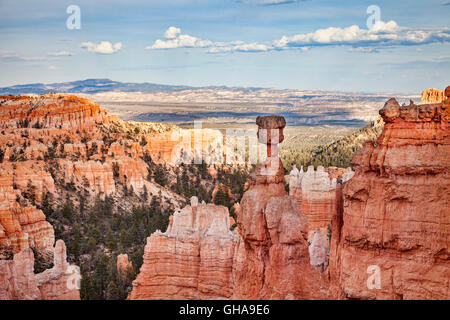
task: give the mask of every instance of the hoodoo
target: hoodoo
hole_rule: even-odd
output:
[[[268,158],[262,163],[258,164],[256,170],[249,178],[250,188],[243,196],[237,218],[240,237],[233,266],[234,290],[233,299],[303,299],[324,298],[326,290],[319,272],[310,265],[310,260],[307,241],[307,220],[297,206],[297,202],[288,196],[283,185],[284,173],[283,165],[278,155],[278,143],[283,141],[284,118],[277,115],[257,118],[259,142],[268,144]]]

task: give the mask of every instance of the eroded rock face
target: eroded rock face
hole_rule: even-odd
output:
[[[333,219],[333,230],[330,263],[330,274],[336,297],[356,299],[449,299],[450,265],[449,241],[450,237],[450,213],[449,209],[450,195],[449,175],[450,171],[450,98],[439,104],[399,106],[395,99],[389,100],[380,112],[386,124],[376,146],[369,142],[353,157],[352,164],[356,171],[355,175],[343,188],[344,202]],[[374,278],[377,269],[381,286],[377,288],[368,284]]]
[[[34,97],[24,97],[0,96],[0,100],[2,104],[0,111],[0,128],[20,127],[25,128],[35,128],[39,127],[69,129],[81,129],[85,130],[103,121],[106,115],[105,111],[89,100],[71,95],[65,95],[50,94]]]
[[[9,172],[0,169],[1,174],[0,183],[0,250],[0,259],[2,259],[1,255],[3,250],[7,250],[13,253],[17,253],[22,250],[31,247],[35,248],[45,255],[52,251],[54,241],[55,241],[53,228],[46,220],[44,213],[33,206],[21,206],[17,200],[20,194],[19,190],[13,188],[13,176],[10,170]]]
[[[308,220],[308,240],[311,244],[314,234],[318,228],[321,232],[323,237],[328,237],[329,229],[331,226],[332,217],[336,210],[336,185],[338,179],[344,183],[351,179],[355,173],[349,168],[345,169],[332,167],[326,169],[320,165],[315,171],[313,166],[309,166],[305,173],[302,166],[299,170],[294,166],[289,176],[289,195],[297,201],[299,207]]]
[[[13,260],[0,260],[0,300],[79,300],[80,298],[77,280],[79,280],[79,275],[74,266],[69,265],[66,260],[66,248],[63,240],[58,240],[55,245],[54,250],[54,267],[38,274],[34,274],[34,257],[33,252],[29,247],[14,255]]]
[[[229,230],[229,214],[226,207],[209,204],[198,204],[198,200],[194,199],[191,204],[173,215],[172,221],[165,233],[158,231],[152,234],[147,240],[144,255],[144,262],[137,278],[133,283],[133,289],[128,299],[208,299],[231,298],[233,288],[232,275],[234,248],[238,237]]]

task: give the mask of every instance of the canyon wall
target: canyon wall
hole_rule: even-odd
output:
[[[395,99],[390,99],[380,111],[386,126],[375,144],[368,142],[353,158],[352,164],[356,175],[342,188],[338,186],[337,192],[343,194],[343,202],[339,203],[333,221],[332,239],[329,272],[335,297],[345,299],[450,299],[450,255],[449,250],[450,228],[450,86],[445,91],[447,99],[443,102],[436,104],[400,106]]]
[[[278,145],[283,139],[284,118],[278,117],[258,117],[258,140],[267,146],[268,157],[250,177],[240,205],[236,207],[237,229],[230,231],[231,221],[226,207],[200,203],[193,197],[190,205],[174,213],[165,232],[157,231],[147,238],[143,263],[128,299],[327,299],[450,299],[449,209],[450,137],[450,87],[444,93],[446,100],[440,103],[430,103],[440,99],[436,93],[426,93],[425,100],[430,104],[401,106],[391,98],[380,112],[386,125],[376,144],[369,142],[354,156],[352,164],[355,171],[327,168],[292,169],[289,180],[289,196],[284,187],[284,170],[277,153]],[[2,154],[0,171],[0,299],[78,299],[80,293],[66,282],[73,278],[73,268],[66,261],[64,242],[58,240],[54,248],[54,232],[40,208],[46,196],[51,194],[59,204],[65,198],[67,186],[90,196],[123,198],[125,192],[160,194],[177,207],[184,199],[153,181],[148,170],[152,161],[163,163],[172,161],[174,165],[182,157],[193,158],[197,152],[209,153],[212,159],[222,154],[219,134],[202,132],[210,137],[196,151],[195,130],[188,131],[187,140],[161,127],[156,131],[144,124],[128,123],[107,115],[101,108],[90,102],[63,95],[46,95],[38,97],[0,97],[0,147]],[[31,247],[54,259],[54,267],[39,274],[33,272],[34,257]],[[118,269],[129,269],[129,261],[121,256]],[[331,221],[332,236],[328,262],[328,227]],[[139,132],[140,140],[130,136]]]

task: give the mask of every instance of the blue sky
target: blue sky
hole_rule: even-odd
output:
[[[284,0],[203,0],[129,1],[0,0],[0,52],[0,86],[39,82],[49,83],[94,78],[108,78],[119,81],[191,85],[196,86],[217,85],[374,92],[394,92],[417,93],[428,87],[444,88],[449,85],[450,63],[450,0],[413,1],[375,0],[368,1]],[[66,25],[67,15],[66,8],[76,4],[81,10],[81,29],[69,30]],[[367,9],[371,4],[380,8],[380,21],[369,30]]]

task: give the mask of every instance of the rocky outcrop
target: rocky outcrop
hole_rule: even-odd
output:
[[[444,91],[439,89],[430,88],[423,91],[421,97],[421,104],[434,103],[439,103],[444,101],[445,99]]]
[[[29,248],[25,249],[14,255],[13,260],[0,260],[0,300],[80,300],[79,285],[77,282],[80,278],[78,268],[68,264],[66,260],[66,248],[63,240],[58,240],[55,245],[54,250],[54,266],[50,269],[38,274],[34,274],[34,258],[33,251]]]
[[[423,105],[400,106],[395,99],[390,99],[380,111],[385,123],[384,129],[376,144],[369,142],[353,157],[354,176],[343,188],[344,200],[333,219],[332,244],[330,256],[330,276],[336,297],[350,299],[450,299],[450,254],[449,250],[450,228],[450,186],[449,182],[450,164],[450,87],[445,90],[447,98],[443,103]]]
[[[198,200],[194,197],[191,201],[191,205],[173,214],[172,222],[165,233],[158,231],[152,234],[147,240],[144,255],[144,262],[136,279],[133,283],[133,289],[128,299],[207,299],[230,298],[232,294],[232,272],[234,248],[238,237],[229,230],[229,214],[226,207],[209,204],[198,204]]]

